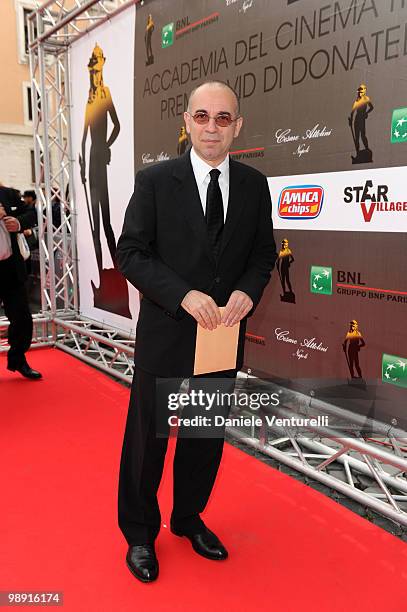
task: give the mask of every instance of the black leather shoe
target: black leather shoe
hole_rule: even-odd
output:
[[[153,545],[151,544],[146,544],[142,545],[137,545],[129,546],[128,552],[126,558],[126,563],[132,574],[142,582],[151,582],[157,579],[159,570],[158,562]]]
[[[184,536],[189,539],[195,552],[206,558],[213,560],[225,560],[228,556],[228,552],[219,539],[212,531],[205,527],[204,530],[192,535],[183,533],[171,528],[173,534],[181,537]]]
[[[14,372],[15,371],[19,372],[21,375],[25,377],[33,380],[42,378],[42,374],[38,371],[34,370],[26,363],[21,366],[17,367],[10,367],[9,365],[7,369]]]

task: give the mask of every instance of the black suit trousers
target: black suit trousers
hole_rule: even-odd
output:
[[[136,367],[133,381],[121,458],[118,501],[119,525],[129,545],[153,543],[160,530],[161,516],[157,498],[157,493],[162,474],[168,441],[168,431],[163,435],[162,419],[157,423],[157,411],[167,414],[168,394],[177,393],[183,378],[159,378]],[[185,437],[182,433],[178,435],[173,466],[173,508],[171,516],[171,524],[173,528],[186,534],[198,533],[203,528],[204,524],[199,515],[205,509],[215,481],[222,455],[224,440],[224,429],[217,428],[217,437]],[[232,393],[235,384],[236,370],[204,376],[204,378],[216,377],[216,386],[222,393]],[[191,377],[189,389],[201,387],[200,378]]]
[[[33,324],[28,299],[25,281],[18,277],[15,263],[11,257],[9,259],[0,261],[0,299],[3,303],[5,315],[9,319],[8,340],[10,348],[8,352],[8,366],[12,368],[17,368],[25,363],[25,352],[29,349],[32,339]]]

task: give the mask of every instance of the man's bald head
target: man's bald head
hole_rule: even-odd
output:
[[[238,137],[244,119],[239,116],[239,102],[235,92],[226,83],[215,81],[202,84],[191,93],[188,109],[184,114],[184,119],[187,131],[190,136],[194,150],[202,159],[215,168],[224,160],[230,150],[233,140]],[[217,122],[217,117],[228,117],[226,122]]]
[[[236,116],[238,116],[240,112],[240,102],[238,97],[235,91],[226,83],[222,81],[209,81],[200,85],[193,89],[189,97],[187,111],[191,112],[192,105],[195,94],[201,91],[205,88],[212,89],[221,89],[225,90],[229,92],[233,98],[235,102],[235,108]]]

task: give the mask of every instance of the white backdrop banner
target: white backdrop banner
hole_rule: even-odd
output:
[[[405,178],[407,168],[388,168],[312,174],[269,178],[269,183],[273,204],[273,221],[275,229],[350,231],[385,232],[407,232],[407,190]]]
[[[72,85],[72,99],[71,126],[75,161],[74,184],[78,217],[79,288],[81,314],[123,330],[134,331],[139,309],[138,292],[128,284],[118,271],[115,258],[117,242],[121,232],[126,207],[133,190],[134,174],[134,140],[133,117],[135,15],[135,7],[131,7],[78,41],[72,47],[70,56]]]

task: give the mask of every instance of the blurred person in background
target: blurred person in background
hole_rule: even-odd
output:
[[[26,359],[25,354],[31,346],[33,325],[26,289],[27,272],[25,262],[20,252],[17,235],[37,225],[37,216],[35,206],[27,206],[22,202],[20,194],[17,190],[3,186],[0,182],[0,299],[3,303],[5,314],[9,320],[8,337],[9,346],[7,366],[9,370],[18,372],[23,376],[30,379],[41,379],[41,374],[30,367]]]
[[[23,232],[29,246],[31,253],[38,249],[38,227],[36,222],[36,225],[32,227],[25,229]],[[36,194],[34,190],[26,190],[23,194],[23,201],[26,207],[35,211],[36,203]],[[31,256],[26,262],[28,274],[32,273],[31,272]]]
[[[33,190],[25,190],[23,194],[23,198],[24,204],[26,204],[28,207],[35,208],[36,202],[36,192]]]
[[[30,257],[25,261],[27,272],[27,292],[31,307],[38,309],[41,301],[40,296],[40,274],[39,251],[39,231],[37,223],[35,226],[25,229],[23,233],[27,241],[30,251]],[[37,196],[35,190],[25,190],[22,197],[26,209],[36,209]]]

